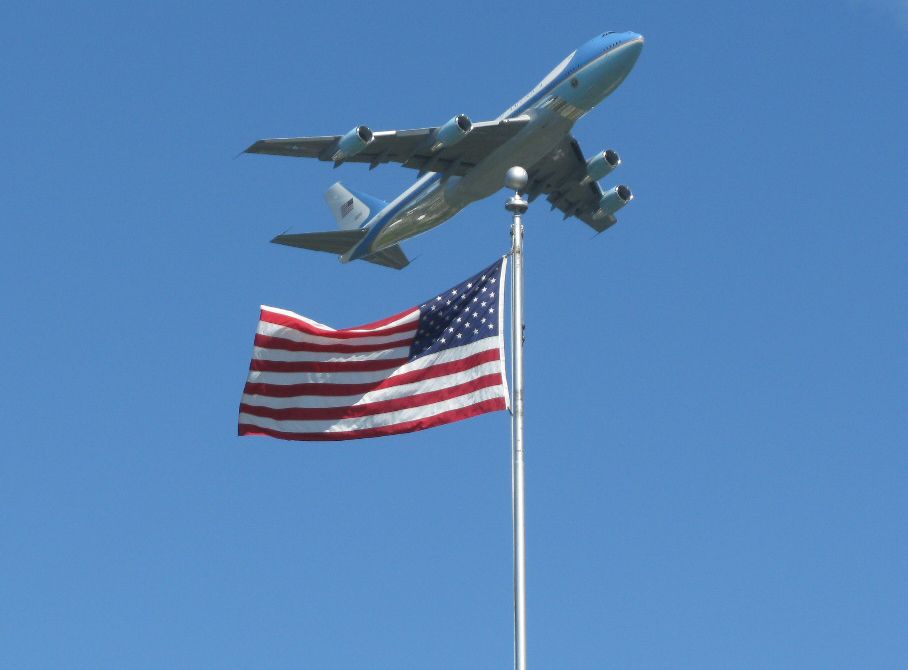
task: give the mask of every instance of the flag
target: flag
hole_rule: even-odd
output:
[[[507,408],[508,395],[504,361],[503,318],[506,257],[466,281],[392,317],[354,328],[337,330],[286,310],[263,306],[255,338],[253,357],[240,408],[239,435],[264,435],[291,440],[341,440],[372,437],[416,431]]]

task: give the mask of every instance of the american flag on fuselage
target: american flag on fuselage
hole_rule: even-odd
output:
[[[291,440],[341,440],[372,437],[416,431],[508,408],[508,395],[504,361],[503,300],[506,260],[505,256],[490,267],[458,285],[392,317],[354,328],[337,330],[286,310],[263,306],[255,338],[253,357],[240,408],[239,435],[264,435]]]

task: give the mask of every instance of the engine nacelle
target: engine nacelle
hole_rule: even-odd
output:
[[[461,114],[454,117],[437,129],[433,138],[433,143],[430,151],[435,152],[447,147],[452,146],[466,137],[473,127],[472,121],[465,114]]]
[[[359,153],[369,145],[374,140],[374,135],[371,129],[364,125],[362,125],[352,129],[338,140],[336,151],[332,156],[332,160],[336,162],[354,156]]]
[[[605,218],[613,215],[633,199],[633,195],[628,187],[624,185],[619,185],[606,191],[600,199],[599,208],[593,215],[595,219]]]
[[[581,184],[585,185],[593,181],[599,181],[609,174],[620,165],[621,161],[620,157],[616,151],[610,149],[599,153],[588,160],[586,166],[586,176],[581,180]]]

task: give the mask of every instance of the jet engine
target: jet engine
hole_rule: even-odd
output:
[[[436,152],[443,148],[452,146],[463,139],[472,130],[473,124],[469,117],[463,114],[454,117],[437,129],[434,135],[431,151]]]
[[[633,199],[633,195],[628,187],[624,185],[619,185],[606,191],[600,199],[599,208],[594,214],[594,218],[604,218],[608,216],[613,215]]]
[[[373,141],[374,137],[372,130],[364,125],[362,125],[354,128],[341,137],[338,141],[336,150],[331,159],[336,162],[354,156],[360,152]]]
[[[620,165],[621,161],[620,157],[616,151],[610,149],[599,153],[588,160],[586,166],[586,176],[581,180],[581,184],[585,185],[593,181],[597,181],[604,178]]]

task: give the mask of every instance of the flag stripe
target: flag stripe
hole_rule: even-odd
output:
[[[419,312],[414,308],[409,308],[387,318],[359,326],[342,330],[355,331],[373,330],[388,326],[393,326],[406,321],[414,319],[414,312]],[[310,326],[328,332],[336,332],[336,329],[291,311],[263,305],[261,309],[274,313],[284,315],[304,322]]]
[[[418,323],[408,323],[401,326],[402,330],[394,333],[385,333],[380,331],[376,334],[362,333],[354,339],[314,335],[300,331],[296,329],[260,320],[256,333],[267,336],[274,336],[294,341],[322,345],[357,344],[355,345],[387,344],[414,336],[418,327]]]
[[[431,365],[431,360],[426,361],[426,365],[415,365],[427,359],[418,359],[400,368],[391,376],[381,373],[333,373],[329,374],[262,372],[251,371],[246,387],[247,393],[286,397],[296,395],[352,395],[390,386],[415,382],[457,372],[465,371],[479,364],[499,360],[497,342],[492,341],[492,348],[453,360]],[[450,349],[445,354],[454,353]]]
[[[311,394],[304,394],[289,396],[266,395],[245,392],[242,399],[245,404],[278,409],[293,407],[336,407],[376,402],[408,396],[420,392],[436,391],[453,386],[466,380],[476,379],[488,375],[499,375],[499,381],[503,374],[499,360],[477,365],[469,369],[405,384],[401,384],[375,388],[357,394],[345,395],[328,395],[318,394],[318,388]]]
[[[345,419],[311,420],[282,420],[250,415],[244,412],[240,412],[240,422],[286,432],[343,432],[394,425],[441,413],[450,409],[460,409],[476,403],[501,397],[499,388],[494,387],[477,390],[448,400],[425,405],[365,416]]]
[[[414,311],[414,317],[408,322],[401,323],[397,325],[369,330],[327,330],[315,327],[299,318],[295,318],[286,314],[277,313],[262,309],[261,321],[293,330],[306,335],[319,336],[332,339],[359,339],[379,335],[388,335],[411,331],[415,329],[418,310]]]
[[[315,408],[307,407],[275,408],[241,404],[240,412],[253,416],[281,420],[335,420],[357,418],[378,414],[395,412],[409,408],[427,406],[500,384],[500,374],[484,375],[473,380],[431,392],[417,393],[402,397],[381,401],[346,406]]]
[[[373,344],[348,344],[344,343],[318,344],[293,340],[281,337],[256,334],[254,344],[258,347],[270,349],[297,352],[357,353],[364,352],[379,351],[391,346],[408,347],[412,341],[412,337]]]
[[[410,347],[406,346],[359,353],[315,352],[305,351],[296,352],[262,347],[255,347],[253,351],[253,359],[261,360],[290,362],[295,361],[301,362],[305,361],[328,362],[349,362],[374,360],[397,359],[407,360],[410,352]]]
[[[263,372],[318,373],[331,373],[364,372],[381,371],[395,369],[405,364],[409,359],[405,357],[383,360],[367,360],[330,362],[308,361],[280,361],[252,359],[249,370]]]
[[[334,441],[385,436],[422,430],[466,419],[490,412],[506,409],[505,399],[496,398],[462,408],[456,409],[398,424],[373,428],[347,431],[342,433],[302,432],[290,432],[239,422],[239,435],[258,435],[298,441]]]

